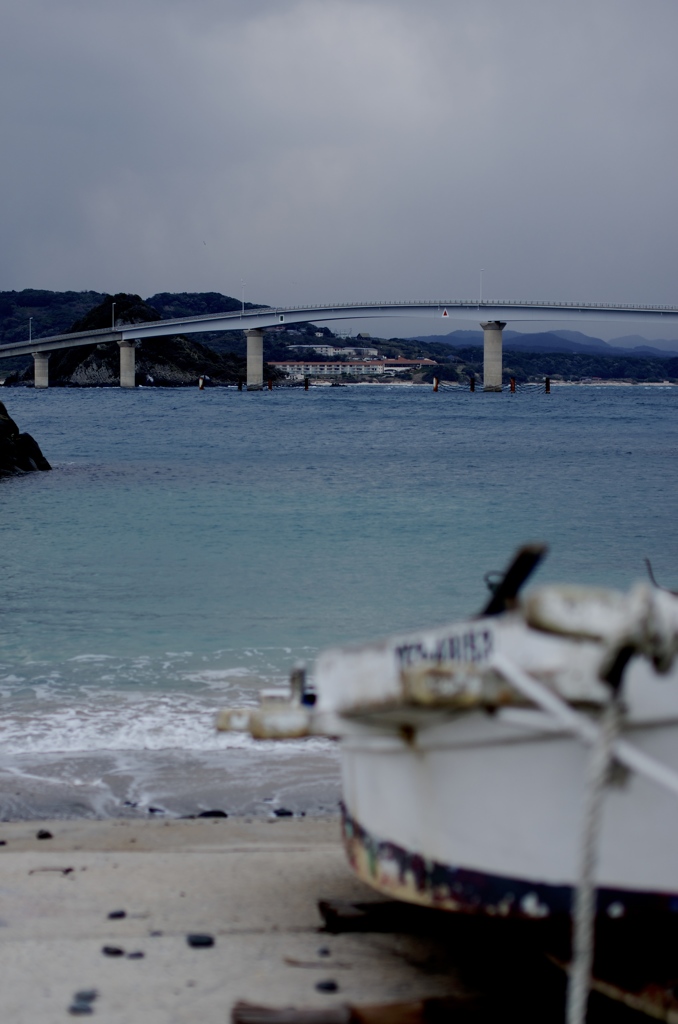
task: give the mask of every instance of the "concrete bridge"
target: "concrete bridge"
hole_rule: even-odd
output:
[[[116,343],[120,346],[120,387],[131,388],[135,387],[135,347],[146,338],[207,332],[243,330],[247,338],[247,390],[260,390],[263,386],[263,330],[277,325],[355,319],[412,318],[438,320],[450,325],[452,321],[479,321],[484,333],[484,391],[502,391],[502,334],[504,327],[536,322],[619,323],[653,325],[678,325],[678,307],[583,303],[470,301],[450,300],[430,302],[363,303],[327,306],[265,307],[241,311],[164,320],[135,324],[116,324],[115,328],[60,335],[0,346],[0,359],[30,354],[34,357],[35,387],[46,388],[49,384],[48,363],[51,352],[61,349],[97,344]]]

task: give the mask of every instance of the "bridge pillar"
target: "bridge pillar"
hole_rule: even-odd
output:
[[[247,342],[247,390],[261,390],[263,387],[263,330],[259,329],[250,329],[245,331]]]
[[[50,352],[32,352],[34,363],[34,388],[49,388],[49,383],[48,363],[50,355]]]
[[[120,388],[135,388],[135,349],[137,342],[136,340],[118,341],[120,349]]]
[[[507,323],[500,321],[481,322],[484,334],[484,371],[483,375],[484,383],[483,390],[487,392],[502,392],[502,332]]]

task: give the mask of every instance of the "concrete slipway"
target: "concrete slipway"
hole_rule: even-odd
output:
[[[435,955],[426,939],[390,934],[321,934],[317,899],[372,900],[375,895],[351,875],[344,858],[337,821],[247,821],[219,820],[17,822],[0,825],[0,1018],[12,1024],[67,1022],[76,991],[97,989],[91,1019],[106,1024],[185,1024],[227,1022],[237,999],[268,1005],[317,1007],[399,1001],[459,993],[459,980],[446,964],[435,966]],[[212,934],[216,941],[212,948],[190,948],[185,936],[195,932]],[[316,983],[335,980],[337,992],[319,992]],[[119,947],[125,955],[105,956],[103,946]],[[39,828],[53,833],[51,839],[36,839]],[[127,916],[110,920],[109,912],[124,910]],[[140,952],[144,957],[128,959],[128,954]]]

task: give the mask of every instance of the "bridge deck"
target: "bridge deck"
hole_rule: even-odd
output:
[[[353,319],[410,318],[480,321],[498,320],[510,323],[580,321],[678,324],[678,307],[657,305],[637,305],[618,303],[576,303],[497,301],[440,300],[428,302],[394,302],[274,307],[263,307],[241,311],[178,318],[135,324],[120,324],[114,329],[97,330],[51,336],[0,346],[0,359],[79,346],[203,332],[260,329],[285,324]]]

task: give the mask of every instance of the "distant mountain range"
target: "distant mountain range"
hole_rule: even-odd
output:
[[[667,357],[678,355],[678,340],[653,343],[638,335],[628,335],[606,342],[601,339],[585,335],[581,332],[565,330],[561,331],[530,333],[522,333],[505,329],[503,335],[504,349],[525,352],[582,354],[595,355],[650,357],[656,356]],[[446,344],[453,348],[465,348],[483,345],[483,331],[457,330],[445,335],[418,335],[413,340],[430,343]]]

